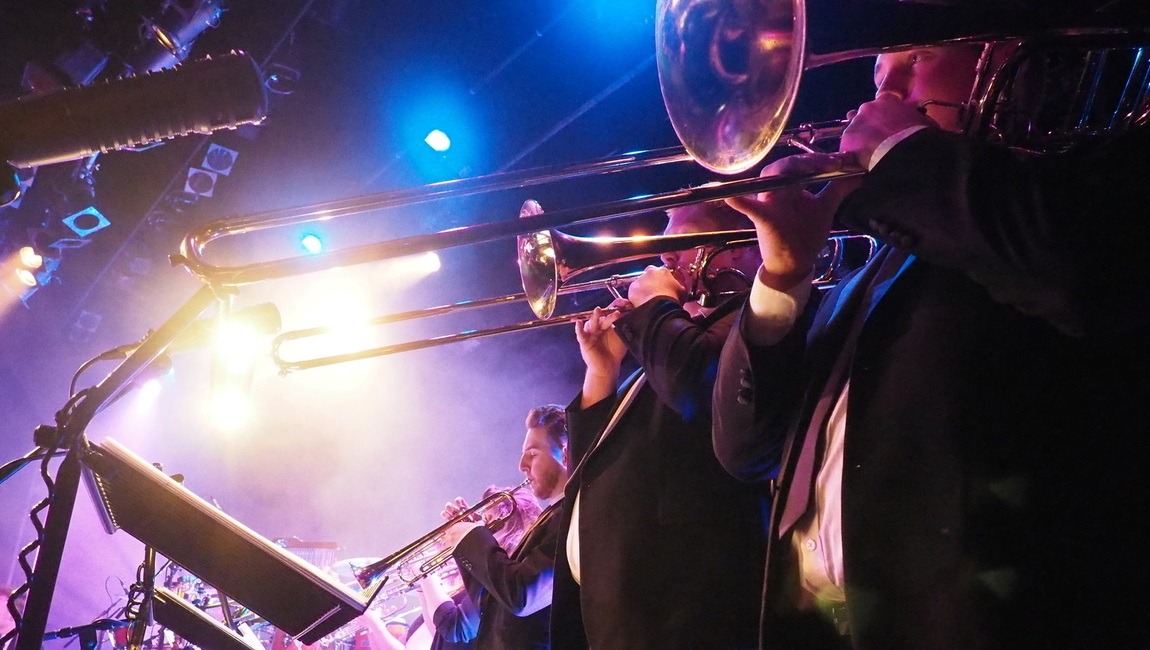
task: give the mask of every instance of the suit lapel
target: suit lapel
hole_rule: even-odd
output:
[[[805,407],[804,417],[795,423],[788,436],[779,483],[785,486],[787,497],[783,502],[785,508],[776,508],[779,533],[783,533],[807,508],[808,496],[794,494],[792,483],[801,483],[798,489],[810,490],[821,456],[820,445],[823,423],[849,374],[849,366],[857,338],[866,321],[896,279],[901,275],[915,258],[906,253],[885,245],[861,271],[848,280],[841,291],[830,295],[831,304],[821,310],[808,336],[811,358],[803,403]]]
[[[519,559],[523,549],[531,547],[533,545],[528,543],[536,533],[542,534],[546,527],[547,522],[552,518],[563,500],[562,498],[545,508],[537,518],[531,525],[520,540],[511,556],[514,559]]]
[[[570,472],[568,485],[577,483],[576,478],[601,444],[625,415],[626,411],[631,405],[646,382],[646,377],[641,369],[632,374],[620,389],[618,394],[621,395],[612,411],[612,415],[607,424],[599,433],[576,467]]]

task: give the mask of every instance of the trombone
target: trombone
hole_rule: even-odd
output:
[[[895,13],[919,14],[919,21],[846,6],[847,15],[820,15],[844,42],[834,43],[814,29],[808,32],[807,0],[765,0],[757,4],[724,0],[658,0],[655,53],[664,99],[672,124],[683,146],[626,154],[604,160],[464,179],[223,220],[186,235],[173,261],[186,267],[216,292],[248,284],[431,251],[548,233],[552,244],[562,239],[555,229],[632,216],[691,204],[864,174],[861,168],[808,176],[800,179],[773,177],[742,178],[548,212],[540,211],[465,227],[308,255],[230,265],[213,264],[205,258],[208,245],[222,238],[405,206],[692,161],[721,174],[741,174],[760,162],[778,143],[815,152],[820,142],[839,137],[847,124],[836,120],[783,130],[793,107],[801,73],[820,66],[882,53],[945,43],[983,43],[984,52],[970,101],[961,107],[968,137],[993,137],[1032,148],[1056,147],[1073,137],[1150,121],[1150,104],[1144,56],[1136,56],[1108,123],[1089,125],[1102,112],[1094,105],[1101,74],[1084,75],[1073,101],[1064,102],[1067,111],[1081,110],[1082,120],[1067,119],[1070,128],[1048,129],[1009,104],[1015,74],[1035,56],[1050,51],[1072,50],[1102,62],[1119,48],[1139,50],[1150,38],[1150,27],[1122,16],[1084,17],[1070,26],[1032,27],[1042,17],[1022,16],[1000,23],[975,24],[922,19],[921,13],[945,9],[907,4],[888,8]],[[539,320],[383,348],[307,361],[276,360],[285,371],[410,350],[550,324],[555,294],[576,291],[559,272],[538,291],[525,285],[525,294],[473,301],[381,317],[372,323],[394,322],[527,298]],[[988,55],[997,44],[1035,35],[996,69]],[[274,345],[322,333],[323,327],[282,334]],[[617,288],[627,281],[619,276],[596,288]],[[935,29],[927,39],[906,32],[912,29]],[[677,242],[670,250],[690,248]]]
[[[593,309],[555,316],[558,296],[608,289],[616,298],[642,271],[619,274],[582,282],[569,282],[577,276],[610,265],[651,257],[664,252],[697,248],[696,259],[686,268],[697,288],[688,298],[708,305],[722,296],[711,288],[715,277],[732,270],[711,268],[713,259],[724,250],[757,245],[754,229],[705,233],[635,237],[579,237],[556,231],[542,231],[519,237],[519,265],[523,292],[374,317],[362,324],[367,328],[510,303],[528,302],[536,319],[340,353],[296,359],[285,357],[282,346],[291,342],[331,335],[337,327],[324,326],[285,331],[274,337],[271,346],[272,359],[282,374],[369,358],[385,356],[502,334],[567,324],[588,317]],[[828,239],[813,285],[819,288],[833,287],[855,261],[869,259],[879,245],[873,237],[844,231],[834,231]],[[751,279],[744,278],[748,287]]]
[[[364,590],[374,589],[369,596],[373,598],[382,592],[389,598],[413,589],[419,581],[434,572],[449,560],[453,549],[441,547],[446,531],[456,524],[479,517],[492,532],[497,531],[519,509],[513,493],[531,483],[529,478],[514,488],[492,494],[433,530],[388,556],[370,564],[353,570],[356,580]]]

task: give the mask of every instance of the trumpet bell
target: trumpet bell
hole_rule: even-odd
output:
[[[717,173],[732,174],[746,171],[762,160],[783,132],[795,101],[804,64],[806,33],[805,0],[749,0],[741,2],[719,2],[715,0],[659,0],[656,17],[656,62],[665,106],[675,131],[687,152],[702,166]]]
[[[451,548],[444,548],[443,541],[447,530],[458,523],[479,517],[493,533],[518,509],[513,492],[529,484],[528,478],[517,487],[491,494],[470,508],[460,513],[437,528],[388,556],[365,566],[354,567],[353,573],[360,586],[373,598],[381,594],[394,594],[404,593],[414,587],[418,581],[436,571],[451,559]]]
[[[341,583],[355,590],[362,589],[356,576],[356,571],[361,568],[378,562],[381,558],[375,557],[360,557],[358,558],[350,558],[338,561],[330,565],[330,569]]]

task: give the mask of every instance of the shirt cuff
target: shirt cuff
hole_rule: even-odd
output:
[[[896,145],[914,133],[928,127],[925,125],[916,125],[902,130],[888,137],[879,144],[873,152],[866,166],[866,171],[871,171],[886,154]]]
[[[797,285],[784,292],[765,286],[756,273],[747,305],[749,309],[744,319],[744,330],[750,343],[760,346],[774,345],[784,338],[793,326],[805,305],[810,293],[810,284],[813,279],[813,273]]]

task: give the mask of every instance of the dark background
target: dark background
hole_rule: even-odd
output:
[[[76,179],[82,162],[42,166],[19,208],[0,209],[0,235],[9,247],[39,222],[53,224],[76,209],[94,204],[112,223],[81,248],[66,251],[53,283],[0,312],[0,454],[6,461],[32,449],[32,432],[65,404],[73,372],[103,350],[139,339],[161,323],[201,285],[197,279],[167,262],[185,233],[214,219],[495,172],[577,161],[678,144],[664,110],[653,59],[654,3],[644,0],[419,0],[229,0],[218,22],[197,37],[190,58],[241,50],[251,54],[269,80],[269,113],[263,125],[176,140],[143,150],[98,155],[90,184]],[[266,537],[339,542],[339,558],[379,557],[437,525],[442,503],[460,494],[474,501],[488,484],[516,485],[524,415],[533,405],[568,402],[580,387],[582,364],[569,325],[278,376],[264,350],[251,379],[252,416],[244,427],[229,431],[212,426],[205,416],[211,358],[205,349],[178,354],[158,396],[131,392],[98,416],[86,432],[93,442],[110,437],[185,479],[186,486]],[[231,298],[236,309],[274,301],[288,329],[315,326],[334,304],[353,304],[367,316],[515,292],[518,281],[512,241],[441,251],[441,270],[421,279],[401,280],[380,263],[247,287]],[[141,19],[166,15],[160,1],[6,0],[0,9],[0,101],[29,94],[22,82],[30,63],[48,71],[84,44],[111,55],[101,78],[114,73],[140,46]],[[715,179],[694,166],[570,188],[534,188],[311,225],[330,248],[512,218],[527,197],[553,210],[650,192],[655,181],[664,189]],[[79,625],[121,605],[142,555],[142,545],[125,534],[104,535],[87,494],[80,495],[49,626]],[[806,74],[791,122],[838,118],[872,93],[868,59]],[[15,556],[34,534],[27,512],[46,492],[37,466],[30,466],[0,486],[0,582],[23,583]],[[386,339],[416,338],[530,317],[525,304],[387,329]],[[211,198],[184,193],[187,176],[214,143],[238,153],[231,175],[218,177]],[[230,254],[276,256],[293,253],[304,228],[294,226],[221,247]],[[651,233],[663,226],[659,214],[572,232]],[[437,155],[421,142],[431,127],[448,130],[456,146]],[[93,385],[114,366],[102,361],[78,377],[78,388]],[[607,295],[589,295],[581,305],[605,304]]]

